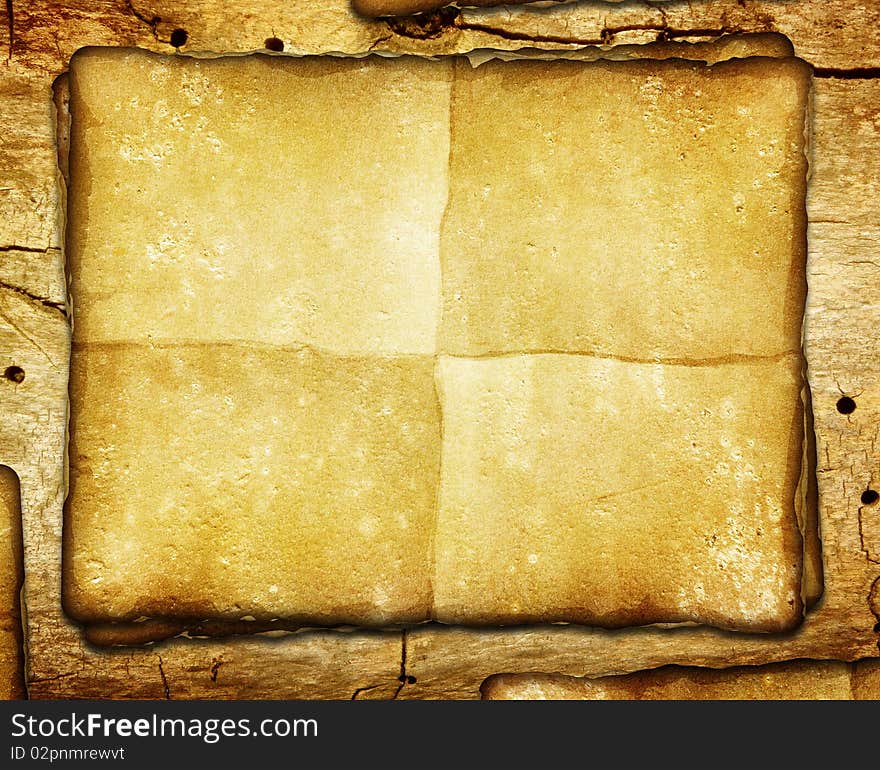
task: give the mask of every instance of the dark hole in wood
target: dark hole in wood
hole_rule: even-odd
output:
[[[179,48],[185,45],[188,39],[188,34],[186,30],[178,28],[173,30],[170,37],[170,44],[176,48]]]
[[[863,491],[861,495],[861,502],[865,505],[870,505],[876,502],[880,499],[880,493],[877,491],[872,489],[868,489]]]
[[[284,44],[283,41],[276,37],[270,37],[265,40],[264,44],[265,48],[271,51],[278,52],[283,52],[284,48]]]
[[[10,366],[5,369],[4,376],[7,379],[17,384],[22,382],[25,378],[25,372],[20,366]]]
[[[837,410],[842,414],[850,414],[856,410],[856,402],[851,398],[847,396],[842,396],[837,402]]]

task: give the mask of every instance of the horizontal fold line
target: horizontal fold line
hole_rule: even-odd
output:
[[[166,350],[185,349],[241,348],[260,351],[274,351],[295,353],[308,352],[329,358],[333,357],[343,359],[428,359],[435,358],[436,354],[432,352],[423,353],[382,351],[346,352],[336,351],[309,343],[292,343],[288,344],[265,342],[253,340],[169,340],[128,340],[72,341],[72,350],[139,348]]]
[[[391,352],[339,352],[311,344],[278,344],[247,340],[204,341],[196,340],[119,340],[115,341],[73,341],[72,350],[135,348],[149,348],[165,350],[179,348],[233,348],[238,347],[257,350],[298,352],[306,351],[327,357],[350,359],[408,359],[449,358],[474,361],[533,356],[565,356],[582,357],[636,364],[703,367],[754,362],[775,362],[794,355],[804,355],[800,349],[788,350],[772,354],[751,354],[733,353],[719,356],[699,357],[654,357],[650,358],[616,355],[612,353],[596,351],[582,351],[552,348],[539,348],[504,351],[489,351],[473,354],[439,352],[435,353]]]
[[[802,351],[798,349],[771,354],[743,354],[735,353],[719,356],[699,358],[691,357],[662,357],[646,358],[631,356],[622,356],[604,352],[592,351],[572,351],[560,349],[528,349],[517,351],[491,351],[479,354],[462,355],[456,354],[442,354],[446,357],[467,360],[486,360],[535,355],[554,355],[584,357],[627,363],[651,365],[690,366],[710,366],[765,361],[769,362],[778,361],[793,355],[802,355]]]

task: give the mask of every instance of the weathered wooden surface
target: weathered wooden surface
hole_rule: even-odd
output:
[[[710,0],[699,2],[672,1],[660,4],[633,2],[617,5],[598,0],[563,4],[547,8],[504,6],[492,9],[451,9],[415,18],[368,20],[354,13],[347,0],[249,0],[246,11],[210,0],[72,0],[60,4],[49,0],[13,1],[12,61],[24,63],[29,70],[53,75],[63,70],[71,54],[82,45],[135,45],[157,51],[172,52],[171,35],[175,29],[188,33],[182,51],[246,51],[262,49],[269,37],[282,42],[286,51],[298,53],[386,51],[432,53],[453,53],[484,47],[512,49],[535,45],[554,46],[640,42],[658,39],[702,39],[728,32],[779,31],[793,40],[798,54],[820,68],[868,68],[880,65],[880,5],[858,0]]]
[[[879,659],[850,664],[834,661],[796,660],[760,666],[715,669],[671,666],[624,675],[591,679],[556,675],[495,675],[481,685],[482,698],[489,700],[793,700],[877,700],[880,696]]]
[[[417,14],[438,9],[450,4],[450,0],[352,0],[352,7],[359,13],[367,17],[388,16],[399,16]],[[500,5],[513,5],[530,2],[531,0],[480,0],[459,0],[454,4],[460,7],[488,7]],[[544,0],[543,4],[547,5],[549,0]],[[569,0],[556,0],[564,2]],[[608,0],[614,2],[620,0]]]
[[[859,497],[880,471],[880,301],[876,293],[880,267],[875,248],[880,232],[880,107],[880,6],[852,0],[785,2],[738,0],[663,5],[582,3],[539,10],[532,8],[450,11],[413,21],[368,21],[354,15],[346,0],[254,0],[246,12],[212,0],[29,2],[12,2],[12,20],[0,9],[0,27],[11,31],[0,50],[0,371],[15,364],[26,372],[22,383],[0,377],[0,461],[14,468],[21,478],[24,523],[29,690],[32,697],[478,697],[481,681],[495,672],[542,671],[595,676],[673,663],[719,666],[812,656],[850,660],[878,654],[875,625],[880,617],[880,545],[877,541],[878,504],[864,505]],[[790,36],[798,53],[816,66],[814,173],[810,189],[810,287],[805,338],[816,417],[826,593],[801,630],[783,638],[725,634],[704,629],[604,631],[567,627],[474,631],[426,626],[402,633],[309,632],[276,638],[180,639],[147,648],[98,650],[60,612],[60,542],[69,336],[61,258],[60,200],[58,191],[50,85],[76,49],[86,45],[134,45],[170,53],[173,30],[188,32],[184,51],[245,51],[259,49],[274,37],[291,53],[391,51],[437,54],[490,46],[508,49],[664,39],[704,39],[726,31],[780,31]],[[844,393],[855,400],[856,410],[845,416],[835,406]]]
[[[866,659],[853,664],[851,668],[851,685],[854,698],[858,700],[880,700],[880,659]]]
[[[0,700],[18,699],[25,696],[22,622],[20,602],[20,593],[23,577],[20,500],[19,484],[16,476],[8,467],[0,466]]]

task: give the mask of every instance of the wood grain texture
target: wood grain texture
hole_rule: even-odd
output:
[[[0,466],[0,700],[20,699],[26,695],[24,680],[23,629],[20,600],[20,593],[24,576],[21,531],[20,493],[18,479],[8,467]]]
[[[714,669],[680,666],[670,666],[623,675],[592,678],[572,677],[550,674],[501,674],[490,677],[481,686],[482,698],[487,700],[880,700],[880,659],[867,659],[851,664],[835,661],[806,660],[802,659],[767,665]]]
[[[77,0],[63,4],[13,1],[11,21],[1,9],[0,29],[12,30],[0,46],[0,276],[0,370],[14,364],[26,370],[21,384],[0,377],[0,460],[21,476],[25,552],[29,690],[32,697],[359,697],[476,698],[484,678],[498,672],[550,671],[578,675],[603,675],[674,663],[715,666],[762,663],[809,656],[854,660],[878,654],[876,624],[880,616],[880,565],[871,509],[859,497],[880,471],[880,300],[877,296],[880,187],[875,170],[880,164],[880,6],[852,0],[788,2],[722,0],[664,5],[585,3],[542,9],[448,11],[409,20],[368,21],[357,17],[346,0],[254,0],[245,11],[211,0],[183,3],[176,0]],[[60,610],[60,547],[69,337],[60,247],[62,200],[58,193],[50,87],[76,49],[86,45],[134,45],[169,53],[174,29],[188,32],[183,51],[249,51],[263,48],[267,38],[278,38],[289,53],[386,51],[431,54],[469,51],[475,48],[568,47],[665,39],[703,40],[728,30],[778,31],[790,36],[798,54],[816,66],[814,160],[808,205],[810,215],[806,347],[816,420],[821,525],[826,576],[825,594],[800,631],[785,638],[728,634],[704,629],[606,631],[568,626],[481,632],[424,625],[405,633],[317,632],[218,640],[177,639],[147,648],[95,650]],[[856,401],[854,412],[842,415],[835,406],[844,393]]]
[[[616,676],[600,677],[592,679],[554,675],[499,675],[491,677],[480,687],[484,699],[489,700],[841,700],[854,700],[854,688],[851,682],[853,665],[835,661],[794,660],[776,664],[719,669],[673,666]]]
[[[864,659],[852,665],[851,674],[851,686],[854,699],[859,700],[880,700],[880,659]]]
[[[428,12],[448,5],[448,0],[352,0],[352,6],[360,14],[368,17],[389,16],[400,16]],[[530,0],[470,0],[460,0],[455,4],[459,6],[482,7],[489,7],[503,4],[514,5],[532,1]]]

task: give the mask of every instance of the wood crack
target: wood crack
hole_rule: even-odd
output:
[[[40,345],[38,341],[21,328],[13,319],[2,310],[0,310],[0,317],[8,323],[10,327],[18,333],[22,337],[32,344],[46,359],[53,369],[58,369],[58,365],[44,348]]]
[[[434,12],[405,17],[383,19],[393,34],[411,39],[424,40],[435,39],[452,30],[480,32],[511,41],[538,43],[550,43],[562,45],[604,45],[613,42],[616,35],[628,31],[656,31],[658,40],[672,39],[677,37],[722,35],[729,31],[727,27],[709,30],[674,30],[667,26],[665,12],[657,9],[661,16],[661,21],[654,23],[634,24],[615,27],[604,27],[599,37],[586,38],[560,35],[544,35],[518,32],[487,24],[465,21],[461,10],[452,5]]]
[[[158,15],[154,15],[150,17],[137,10],[131,0],[125,0],[126,6],[134,17],[143,24],[149,28],[154,38],[159,42],[164,44],[173,45],[170,37],[168,38],[162,38],[159,33],[159,25],[164,20]]]
[[[383,43],[386,42],[394,37],[393,33],[389,34],[381,37],[376,40],[368,47],[367,51],[373,51],[379,46]]]
[[[373,686],[360,687],[355,690],[350,699],[351,700],[359,700],[358,696],[362,693],[377,689],[382,685],[371,685]]]
[[[157,655],[159,671],[161,678],[164,690],[164,696],[166,700],[171,700],[170,690],[167,678],[164,670],[163,661],[161,655]]]
[[[829,67],[815,67],[813,71],[814,77],[819,78],[839,79],[848,80],[867,80],[880,78],[880,67],[833,68]]]
[[[131,0],[125,0],[127,7],[133,16],[148,27],[151,31],[154,37],[159,40],[157,28],[158,25],[161,21],[161,17],[157,15],[149,17],[138,11]]]
[[[871,510],[875,507],[865,505],[858,508],[858,529],[861,549],[868,563],[873,564],[880,564],[880,560],[872,557],[870,548],[866,541],[866,537],[863,528],[863,518],[865,509]]]
[[[12,0],[6,0],[7,22],[9,45],[7,60],[7,62],[12,62],[14,39],[14,21],[13,4]]]
[[[601,38],[577,38],[568,36],[546,35],[538,35],[527,33],[522,33],[482,24],[467,22],[461,22],[455,25],[458,29],[485,33],[508,41],[542,43],[551,43],[563,45],[600,45],[605,42],[604,29]]]
[[[869,609],[877,622],[875,624],[873,628],[874,632],[878,635],[877,640],[877,646],[880,651],[880,576],[873,582],[867,598],[867,602]]]
[[[12,284],[0,281],[0,289],[8,290],[51,309],[57,310],[65,318],[67,318],[67,309],[65,303],[61,303],[33,293],[25,289]]]
[[[656,32],[655,42],[666,42],[690,38],[712,39],[726,35],[757,31],[768,31],[769,27],[762,30],[746,30],[740,27],[724,25],[717,27],[695,28],[670,28],[664,19],[657,23],[633,24],[614,27],[603,27],[598,38],[587,38],[557,35],[543,35],[516,32],[493,26],[470,22],[458,22],[454,25],[459,29],[483,32],[506,40],[567,45],[612,45],[619,34],[641,31]]]
[[[420,40],[435,39],[441,36],[446,32],[456,27],[456,23],[461,14],[460,9],[450,6],[436,11],[415,16],[397,17],[390,17],[383,20],[393,35]]]
[[[406,668],[407,662],[407,630],[402,630],[401,645],[401,652],[400,673],[398,677],[398,686],[390,700],[396,700],[404,688],[408,684],[413,684],[417,681],[415,677],[407,674]]]
[[[420,40],[437,39],[447,32],[454,30],[479,32],[510,41],[520,42],[553,44],[571,46],[606,45],[614,43],[617,36],[627,32],[655,32],[657,42],[664,42],[686,38],[714,38],[729,34],[771,30],[771,25],[765,21],[759,28],[746,30],[738,26],[723,24],[716,27],[694,28],[675,28],[669,26],[666,10],[649,2],[648,5],[661,16],[659,21],[615,26],[604,26],[597,37],[578,37],[567,35],[537,34],[521,32],[474,21],[466,21],[460,9],[452,6],[429,13],[405,17],[383,19],[393,34],[403,37]]]
[[[0,253],[15,252],[42,254],[46,254],[50,251],[52,247],[42,248],[15,245],[11,244],[12,245],[6,245],[0,246]],[[1,189],[14,189],[12,188],[0,188]]]
[[[77,672],[66,672],[55,675],[46,677],[33,678],[27,681],[27,685],[56,681],[75,676]]]

